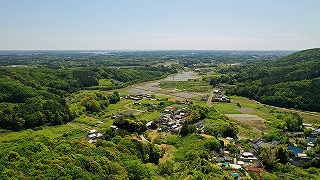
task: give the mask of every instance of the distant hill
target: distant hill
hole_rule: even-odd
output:
[[[268,62],[236,67],[230,70],[237,73],[234,77],[237,83],[236,87],[228,91],[229,94],[234,94],[248,97],[260,101],[264,103],[283,107],[314,111],[320,111],[320,48],[317,48],[300,51]]]

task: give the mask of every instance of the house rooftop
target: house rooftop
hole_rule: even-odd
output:
[[[292,150],[295,154],[302,153],[303,151],[303,149],[295,146],[288,146],[287,148],[288,150]]]

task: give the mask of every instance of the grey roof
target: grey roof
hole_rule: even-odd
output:
[[[224,156],[224,160],[228,162],[232,161],[231,160],[231,157],[229,156]]]
[[[221,162],[225,161],[223,157],[217,157],[216,160],[217,162]]]

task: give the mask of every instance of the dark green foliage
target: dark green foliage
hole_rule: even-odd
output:
[[[239,131],[239,130],[236,123],[234,122],[224,122],[226,123],[218,124],[212,124],[208,126],[205,126],[204,131],[205,133],[216,137],[220,136],[225,137],[229,137],[236,138],[237,134]]]
[[[81,86],[82,87],[86,87],[95,86],[99,85],[97,77],[97,73],[92,70],[86,70],[82,69],[84,70],[74,70],[73,72],[73,76],[78,82]]]
[[[159,164],[159,174],[163,176],[171,176],[173,174],[174,170],[174,162],[170,160],[169,160],[167,161],[166,161],[162,163]]]
[[[258,100],[263,103],[283,107],[314,111],[319,111],[320,107],[320,103],[316,100],[320,98],[320,48],[316,48],[298,52],[269,62],[244,66],[239,66],[232,69],[238,73],[232,76],[238,82],[236,87],[228,91],[229,94],[235,94]]]
[[[104,68],[106,67],[94,68],[60,69],[55,69],[18,67],[14,68],[0,67],[0,106],[4,106],[0,110],[0,127],[16,131],[27,128],[32,128],[44,125],[57,125],[66,123],[74,119],[75,115],[70,112],[69,108],[64,99],[72,93],[84,88],[99,87],[98,79],[103,78],[111,78],[123,81],[124,83],[119,86],[124,87],[133,83],[161,78],[166,76],[175,70],[170,67],[162,67],[158,68],[152,67],[121,68],[122,69]],[[88,113],[98,112],[108,107],[107,105],[116,103],[121,100],[118,91],[110,95],[105,95],[101,93],[96,93],[91,96],[86,97],[81,100],[81,104]],[[117,85],[112,85],[109,89],[117,88]],[[74,113],[79,117],[80,113]]]
[[[120,129],[125,130],[131,133],[132,133],[136,132],[141,133],[147,130],[146,125],[145,127],[146,121],[137,121],[130,119],[126,117],[120,117],[116,119],[113,124],[120,128]]]
[[[184,123],[181,128],[179,134],[183,137],[187,136],[189,134],[189,130],[188,125],[187,123]]]

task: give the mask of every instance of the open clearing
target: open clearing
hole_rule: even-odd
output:
[[[269,129],[265,124],[264,125],[262,121],[250,120],[251,121],[246,121],[245,124],[246,124],[257,129],[261,131],[265,131]]]
[[[259,121],[263,120],[263,119],[256,115],[248,114],[224,114],[227,116],[232,119],[242,122],[253,121]]]
[[[236,109],[236,110],[242,113],[250,113],[255,112],[250,108],[240,108]]]
[[[196,97],[199,95],[184,92],[181,92],[173,94],[173,96],[176,96],[184,98],[191,98]]]
[[[161,144],[161,146],[160,146],[162,150],[166,151],[165,152],[162,158],[159,159],[160,162],[164,162],[168,160],[171,160],[172,159],[174,154],[176,151],[176,147],[175,147],[172,145],[165,144]]]

